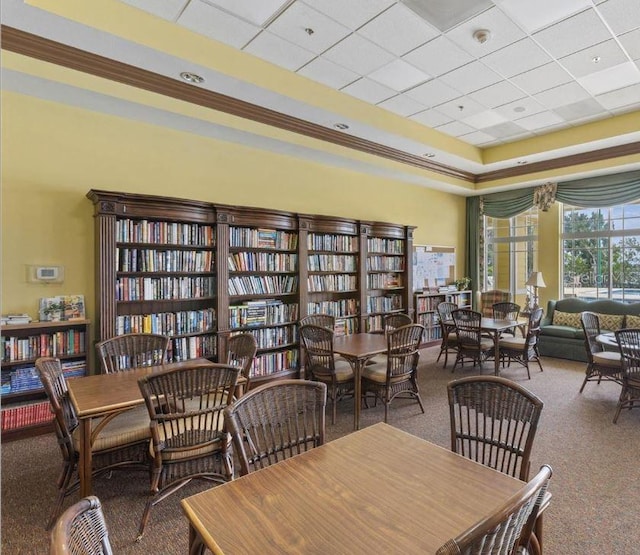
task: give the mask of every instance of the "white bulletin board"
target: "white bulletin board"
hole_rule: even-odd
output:
[[[430,287],[434,288],[451,284],[455,280],[456,270],[456,258],[455,247],[426,245],[413,245],[413,258],[412,256],[413,285],[415,291],[421,291]]]

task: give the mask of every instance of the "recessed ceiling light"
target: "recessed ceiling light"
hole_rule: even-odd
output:
[[[424,157],[429,158],[434,158],[436,156],[435,153],[429,152],[430,153],[426,153],[425,152]]]
[[[519,113],[523,112],[527,109],[525,107],[521,106],[517,106],[513,108],[514,112]]]
[[[516,163],[519,165],[524,165],[528,163],[527,160],[520,160]]]
[[[180,77],[184,80],[190,83],[197,84],[204,82],[204,78],[194,73],[188,72],[182,72],[181,74],[180,72]]]
[[[478,43],[483,44],[490,40],[492,35],[490,31],[486,29],[479,29],[474,32],[472,36]]]
[[[344,130],[349,129],[349,125],[345,123],[335,123],[333,127],[340,130]]]
[[[599,63],[601,61],[601,57],[599,56],[595,56],[592,58],[592,62],[595,63]]]
[[[310,27],[304,29],[304,30],[309,36],[314,34],[314,32],[315,32],[313,28],[308,28]]]

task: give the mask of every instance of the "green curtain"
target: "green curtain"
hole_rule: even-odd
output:
[[[633,171],[624,173],[583,179],[557,184],[556,200],[570,205],[582,207],[605,207],[628,203],[640,199],[640,171]]]
[[[480,197],[467,197],[466,204],[466,246],[465,275],[471,279],[471,288],[474,292],[480,289],[479,253],[480,235],[481,226]],[[472,307],[476,309],[476,294],[472,294]]]
[[[483,208],[482,214],[496,218],[510,218],[527,210],[533,206],[534,192],[534,187],[525,188],[482,196]]]

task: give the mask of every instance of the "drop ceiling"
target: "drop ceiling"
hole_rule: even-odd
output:
[[[293,0],[96,0],[91,2],[42,0],[4,0],[2,7],[2,89],[264,149],[468,195],[557,179],[568,179],[640,168],[640,2],[636,0]],[[186,71],[205,79],[193,85],[179,76]],[[171,99],[171,104],[158,100],[158,95]]]

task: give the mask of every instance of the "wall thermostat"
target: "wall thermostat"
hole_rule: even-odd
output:
[[[64,274],[64,267],[60,266],[34,266],[29,266],[28,281],[39,283],[59,283],[63,282]]]

